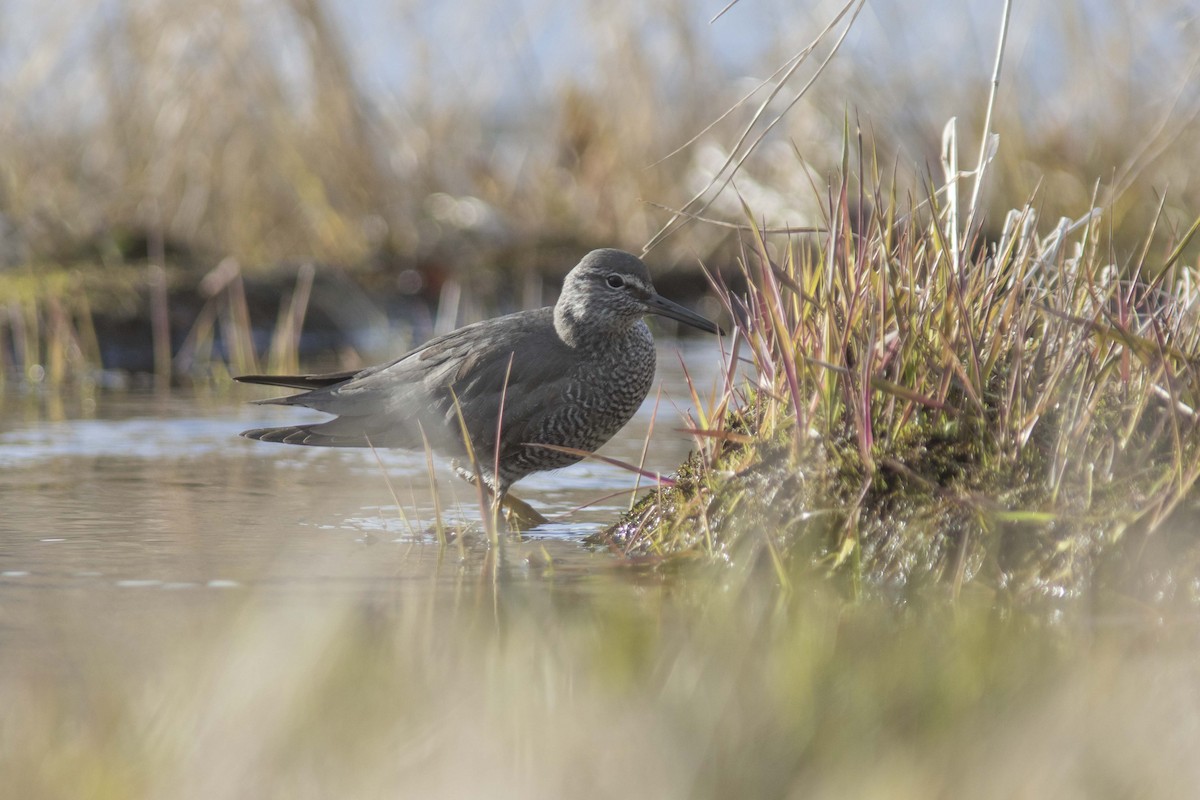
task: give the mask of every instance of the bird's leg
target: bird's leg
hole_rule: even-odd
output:
[[[499,495],[499,501],[506,521],[510,530],[517,532],[528,530],[546,523],[550,521],[527,503],[505,490]],[[452,465],[457,475],[464,480],[473,485],[482,485],[488,493],[489,498],[494,497],[494,489],[485,482],[477,482],[476,475],[456,461]]]
[[[477,481],[475,474],[465,467],[456,459],[451,461],[451,465],[458,477],[467,482],[475,486],[482,485],[491,495],[491,487],[485,482]]]

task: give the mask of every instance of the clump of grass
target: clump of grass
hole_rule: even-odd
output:
[[[1169,251],[1155,257],[1147,247],[1116,264],[1103,208],[1045,228],[1034,200],[1006,216],[999,239],[984,241],[971,214],[960,215],[952,192],[930,190],[922,204],[885,192],[877,164],[859,165],[857,183],[846,163],[826,202],[825,232],[810,238],[749,229],[741,262],[747,293],[739,296],[718,279],[713,282],[736,324],[733,347],[747,351],[757,373],[754,385],[739,389],[733,381],[697,427],[707,446],[688,466],[675,486],[651,496],[607,536],[631,553],[708,550],[719,555],[768,555],[783,576],[788,559],[815,565],[848,579],[852,586],[899,587],[945,578],[955,591],[974,578],[1017,593],[1076,593],[1099,578],[1117,555],[1138,554],[1191,499],[1200,470],[1200,328],[1197,324],[1197,272],[1179,257],[1199,226],[1169,233]]]

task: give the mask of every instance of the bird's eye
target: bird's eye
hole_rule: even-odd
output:
[[[620,288],[624,286],[624,280],[619,275],[614,274],[607,276],[606,282],[609,287],[616,289]]]

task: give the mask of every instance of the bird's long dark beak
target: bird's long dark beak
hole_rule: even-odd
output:
[[[723,334],[719,326],[702,316],[684,307],[657,294],[651,294],[645,301],[647,312],[673,319],[713,334]]]

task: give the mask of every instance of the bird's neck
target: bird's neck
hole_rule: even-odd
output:
[[[642,319],[638,318],[628,320],[614,320],[612,325],[596,326],[593,321],[584,322],[582,318],[582,309],[570,304],[559,303],[554,309],[554,327],[560,339],[571,348],[585,350],[602,346],[610,346],[614,339],[627,338]]]

